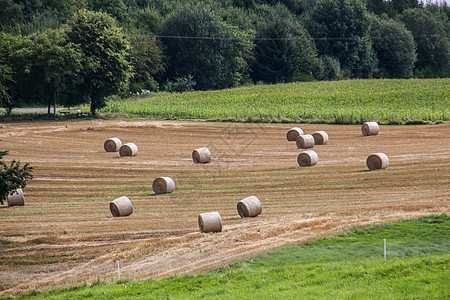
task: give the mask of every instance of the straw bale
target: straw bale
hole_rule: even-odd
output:
[[[116,199],[110,202],[110,210],[113,216],[115,217],[128,216],[132,214],[133,212],[133,207],[131,202],[128,197],[124,196],[121,197]]]
[[[301,152],[298,156],[297,161],[300,167],[312,166],[316,165],[318,161],[318,157],[317,153],[313,150],[308,150]]]
[[[169,177],[158,177],[153,181],[152,188],[156,195],[157,194],[171,193],[173,192],[175,187],[175,183],[173,179]]]
[[[194,163],[209,163],[211,160],[211,154],[210,150],[206,147],[202,147],[202,148],[195,149],[192,154],[192,156]]]
[[[364,123],[363,123],[361,128],[362,134],[363,136],[367,136],[376,135],[379,133],[379,127],[377,123],[375,122],[366,122]]]
[[[369,170],[386,169],[389,164],[389,160],[387,155],[383,153],[375,153],[368,156],[368,158],[366,160],[366,164],[369,169]]]
[[[115,137],[114,137],[106,140],[104,144],[104,148],[106,152],[117,152],[122,146],[123,145],[121,140],[119,138]]]
[[[304,133],[302,129],[298,127],[293,127],[288,131],[286,136],[288,141],[296,141],[296,139],[299,135],[303,135]]]
[[[317,131],[312,134],[312,137],[313,135],[315,145],[324,145],[328,142],[329,138],[328,134],[324,131]]]
[[[217,212],[209,212],[207,213],[203,213],[198,216],[198,222],[200,231],[205,233],[212,232],[221,232],[222,230],[222,222],[220,214]]]
[[[243,199],[237,203],[237,209],[239,214],[241,218],[246,217],[255,217],[262,213],[262,206],[260,200],[255,196],[250,196],[248,197]]]
[[[15,191],[9,194],[7,198],[8,207],[9,206],[24,206],[24,194],[22,189],[20,188]]]
[[[138,151],[138,150],[137,146],[133,143],[126,143],[120,148],[119,152],[121,157],[124,156],[133,156],[133,157],[137,155]]]
[[[312,135],[308,134],[304,135],[299,135],[296,140],[296,142],[297,148],[302,149],[313,148],[314,146],[314,138]]]

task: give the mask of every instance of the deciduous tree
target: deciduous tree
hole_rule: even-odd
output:
[[[378,58],[378,69],[379,67],[381,77],[396,78],[409,78],[413,76],[414,64],[416,60],[415,43],[412,35],[401,22],[398,22],[391,19],[380,18],[376,16],[372,16],[371,35],[373,46]]]
[[[371,78],[375,69],[375,56],[369,34],[369,29],[370,23],[368,19],[368,14],[364,3],[360,0],[319,0],[313,11],[308,24],[308,28],[310,33],[316,41],[316,45],[320,55],[324,55],[334,57],[338,59],[342,68],[349,70],[354,77]]]
[[[279,12],[273,11],[258,28],[255,44],[255,56],[256,62],[252,68],[253,70],[252,77],[256,80],[273,83],[282,82],[289,82],[301,78],[312,78],[314,68],[318,65],[317,52],[314,44],[311,40],[309,34],[300,23],[296,22],[293,16],[289,16],[289,12]]]
[[[102,108],[105,104],[105,97],[116,93],[125,88],[128,80],[131,75],[131,66],[127,59],[129,48],[129,44],[127,40],[113,18],[106,13],[80,10],[75,15],[69,25],[68,36],[68,41],[80,50],[82,54],[82,67],[79,75],[82,79],[79,89],[89,96],[91,108],[91,114],[95,115],[97,109]]]
[[[192,75],[196,83],[196,88],[201,90],[225,88],[237,85],[246,67],[244,57],[247,51],[251,50],[252,44],[247,42],[245,33],[240,32],[237,28],[225,23],[208,8],[204,6],[194,5],[187,5],[180,8],[166,20],[162,27],[161,32],[168,57],[168,64],[167,75],[170,80],[181,77]]]
[[[418,71],[427,73],[426,76],[439,76],[446,77],[450,75],[450,42],[448,36],[448,32],[449,26],[444,26],[440,19],[433,16],[428,10],[422,9],[411,9],[403,12],[399,19],[403,22],[408,30],[411,31],[417,46],[417,61],[415,65]]]

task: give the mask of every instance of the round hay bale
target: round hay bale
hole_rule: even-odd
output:
[[[157,194],[171,193],[173,192],[175,187],[175,183],[173,179],[169,177],[158,177],[153,181],[152,188],[156,195]]]
[[[133,143],[126,143],[120,148],[119,152],[121,157],[124,156],[136,156],[138,152],[138,150],[137,146]]]
[[[255,217],[262,213],[262,206],[260,200],[255,196],[250,196],[242,200],[237,203],[237,209],[239,214],[241,218],[246,217]]]
[[[209,212],[207,213],[203,213],[198,216],[198,220],[199,226],[200,231],[205,233],[212,232],[221,232],[222,230],[222,222],[220,214],[217,212]]]
[[[308,134],[304,135],[299,135],[296,140],[296,142],[297,148],[302,149],[313,148],[314,146],[314,138],[312,135]]]
[[[126,196],[122,196],[122,197],[116,199],[110,202],[110,210],[113,216],[115,217],[128,216],[132,214],[133,212],[133,207],[131,201]]]
[[[312,134],[312,137],[313,135],[315,145],[324,145],[328,142],[329,138],[328,134],[324,131],[317,131]]]
[[[210,150],[206,147],[202,147],[202,148],[195,149],[192,154],[192,156],[194,163],[209,163],[211,160],[211,154]]]
[[[304,133],[302,129],[298,127],[292,127],[287,133],[287,140],[290,141],[296,141],[296,140],[299,135],[303,135]]]
[[[109,139],[105,141],[104,146],[105,151],[108,152],[117,152],[122,146],[123,145],[121,140],[119,138],[113,137],[114,138],[109,138]]]
[[[371,154],[366,160],[366,164],[369,169],[369,170],[384,169],[389,165],[389,160],[386,154],[382,153],[373,153],[375,154]]]
[[[8,195],[7,200],[8,206],[24,206],[24,197],[23,190],[20,188],[13,192]]]
[[[363,122],[361,129],[363,137],[364,136],[377,135],[379,132],[379,127],[377,123],[375,122],[365,122],[364,124]]]
[[[298,155],[298,156],[297,160],[300,167],[312,166],[316,165],[318,161],[318,157],[317,153],[313,150],[307,150],[302,152]]]

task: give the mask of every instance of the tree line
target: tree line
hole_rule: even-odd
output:
[[[320,80],[337,80],[345,78],[401,78],[450,77],[450,9],[446,2],[436,4],[419,2],[415,0],[292,0],[273,1],[267,0],[199,0],[186,2],[178,0],[58,0],[0,0],[0,98],[2,106],[10,113],[13,108],[26,104],[45,104],[49,107],[58,105],[69,106],[90,102],[92,114],[105,105],[105,97],[115,94],[126,95],[143,91],[175,91],[220,89],[261,82],[268,83]]]

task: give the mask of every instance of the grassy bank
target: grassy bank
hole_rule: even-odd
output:
[[[449,284],[450,250],[450,217],[444,214],[436,216],[428,216],[413,220],[367,228],[358,228],[338,236],[302,245],[295,245],[249,260],[238,262],[233,265],[217,270],[194,275],[175,276],[162,279],[153,279],[142,281],[126,280],[115,283],[98,282],[90,286],[80,286],[42,292],[35,291],[21,298],[28,299],[155,299],[199,299],[203,298],[230,299],[270,299],[274,298],[305,299],[448,299],[450,295]],[[383,239],[387,240],[387,260],[383,256]]]
[[[102,112],[106,114],[121,114],[125,116],[170,119],[203,119],[215,121],[260,122],[299,122],[345,124],[359,124],[365,121],[377,121],[382,124],[402,124],[431,123],[450,120],[450,79],[428,79],[424,80],[412,79],[410,80],[353,80],[330,82],[307,82],[271,85],[261,85],[216,91],[196,92],[188,92],[180,94],[159,93],[144,97],[132,97],[125,100],[109,101]]]

